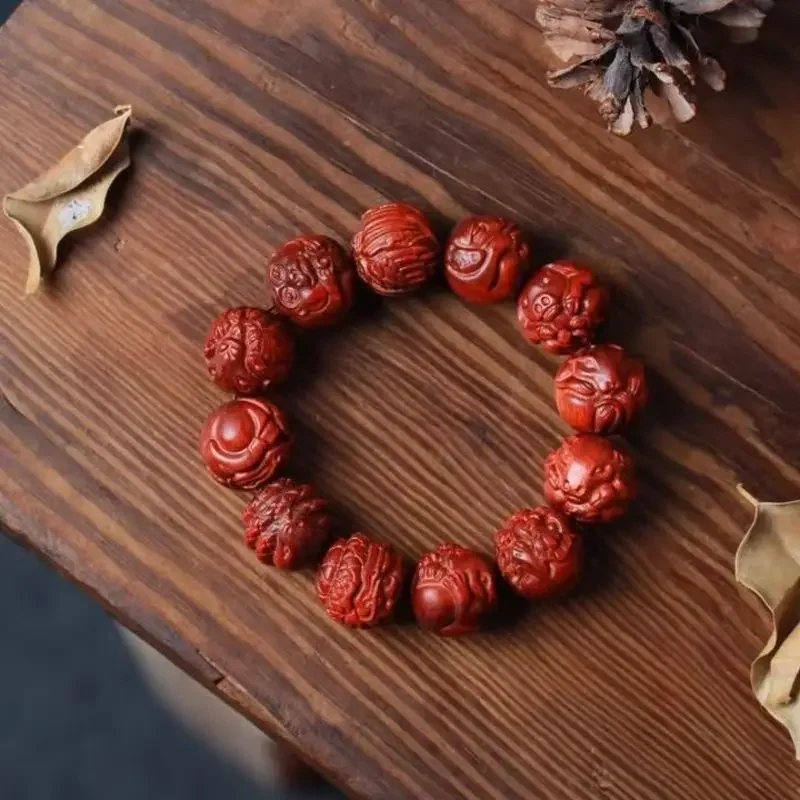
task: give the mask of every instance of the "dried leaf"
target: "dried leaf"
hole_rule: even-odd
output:
[[[67,234],[90,225],[101,217],[109,189],[116,177],[130,165],[130,155],[125,135],[132,111],[130,105],[116,108],[114,117],[93,130],[72,150],[55,165],[31,183],[4,198],[3,209],[6,216],[13,221],[28,245],[29,265],[25,294],[35,292],[44,277],[56,267],[58,244]]]
[[[800,674],[800,500],[786,503],[761,503],[739,486],[739,491],[755,509],[754,519],[739,547],[736,557],[736,580],[760,598],[768,608],[772,621],[772,631],[763,649],[751,666],[751,683],[753,691],[763,707],[789,731],[794,742],[796,757],[800,760],[800,703],[798,697],[798,678]]]

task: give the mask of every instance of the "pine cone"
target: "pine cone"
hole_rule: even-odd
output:
[[[717,92],[725,87],[725,72],[717,61],[701,49],[700,33],[706,31],[706,20],[717,24],[726,30],[730,39],[737,41],[753,41],[774,0],[541,0],[535,15],[552,50],[568,66],[547,73],[550,85],[557,88],[580,87],[598,103],[601,115],[614,133],[627,136],[635,123],[646,129],[654,120],[648,106],[654,96],[665,99],[677,121],[685,122],[694,117],[696,110],[692,89],[698,76]]]

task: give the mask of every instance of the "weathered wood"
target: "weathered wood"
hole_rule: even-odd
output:
[[[23,302],[25,248],[9,226],[0,227],[0,306],[3,403],[0,410],[0,520],[17,537],[91,592],[112,611],[356,795],[371,798],[711,798],[790,797],[798,780],[788,740],[761,712],[748,692],[747,665],[767,631],[759,607],[733,585],[732,556],[750,513],[733,495],[737,479],[768,499],[789,499],[800,489],[797,385],[800,372],[800,106],[796,3],[780,4],[759,45],[737,52],[728,93],[704,98],[703,116],[688,127],[616,139],[607,134],[582,96],[548,91],[541,75],[546,58],[528,0],[249,0],[28,0],[0,36],[0,191],[9,191],[38,174],[120,103],[131,102],[143,129],[112,216],[74,242],[52,288]],[[241,498],[214,485],[200,468],[195,439],[206,413],[224,398],[206,381],[199,350],[211,315],[228,304],[264,303],[263,264],[273,246],[300,232],[317,231],[348,239],[363,208],[383,198],[412,201],[427,208],[444,228],[467,211],[499,212],[519,220],[532,234],[538,261],[569,254],[588,260],[615,288],[615,312],[608,336],[644,354],[654,379],[656,404],[630,438],[641,459],[645,495],[627,522],[591,536],[592,568],[586,590],[563,604],[512,612],[493,630],[465,641],[441,641],[407,624],[356,634],[332,625],[316,602],[310,573],[287,574],[261,567],[240,542]],[[279,395],[299,438],[292,474],[313,481],[340,510],[342,530],[360,529],[394,542],[411,557],[448,538],[489,551],[493,529],[513,509],[540,501],[541,461],[565,431],[552,406],[554,361],[521,340],[511,306],[475,310],[436,289],[419,298],[378,303],[366,300],[349,326],[301,337],[301,368]]]

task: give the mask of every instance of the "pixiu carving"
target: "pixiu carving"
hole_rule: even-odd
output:
[[[200,439],[200,452],[210,474],[220,483],[231,488],[243,490],[255,489],[270,480],[281,467],[290,453],[292,441],[284,415],[278,408],[265,400],[254,398],[241,398],[224,404],[211,413],[202,429]]]
[[[593,345],[568,359],[557,372],[555,380],[555,397],[558,410],[564,420],[578,431],[602,434],[610,434],[620,430],[632,420],[638,411],[646,405],[647,397],[644,368],[641,361],[626,354],[621,347],[614,345]]]
[[[583,562],[583,552],[582,539],[572,530],[569,520],[562,514],[544,506],[531,509],[523,509],[510,516],[495,535],[496,558],[501,574],[516,592],[529,599],[541,599],[562,594],[570,590],[578,582]]]
[[[583,523],[610,522],[622,516],[635,496],[637,487],[633,457],[614,446],[608,439],[592,434],[581,434],[566,438],[561,445],[547,457],[544,469],[545,476],[544,491],[548,503],[554,508]]]
[[[278,312],[288,317],[301,326],[315,327],[333,324],[341,320],[350,308],[354,300],[356,281],[356,271],[343,249],[337,242],[324,235],[298,237],[287,242],[271,257],[267,269],[267,281],[272,291],[273,301]]]
[[[369,210],[362,216],[362,227],[353,237],[352,248],[359,276],[377,293],[385,295],[404,294],[418,289],[432,277],[435,271],[439,254],[439,244],[430,224],[422,212],[412,206],[400,203],[388,203]]]
[[[527,265],[529,250],[521,230],[517,224],[498,217],[472,217],[462,221],[453,230],[445,252],[445,273],[450,288],[463,299],[470,302],[485,304],[501,301],[513,295],[519,286],[524,269]]]
[[[259,560],[286,569],[293,569],[312,561],[328,538],[331,528],[331,522],[326,501],[318,497],[311,486],[297,483],[287,478],[282,478],[268,484],[258,492],[244,510],[245,542],[254,550]]]
[[[539,344],[547,351],[558,354],[570,353],[590,343],[597,329],[605,318],[609,301],[607,290],[597,282],[593,274],[588,270],[568,262],[555,262],[544,267],[527,283],[519,297],[517,308],[518,319],[525,337],[534,344]]]
[[[362,534],[356,534],[348,538],[339,540],[333,544],[324,557],[319,569],[316,582],[317,593],[329,616],[336,621],[350,627],[363,628],[374,626],[388,620],[392,615],[401,592],[403,579],[403,559],[391,546],[372,541]]]
[[[274,382],[281,381],[288,376],[294,361],[294,342],[278,315],[257,308],[239,307],[227,310],[217,317],[211,327],[204,348],[204,355],[210,376],[221,389],[228,392],[246,395],[261,391]]]
[[[415,571],[411,590],[413,610],[420,625],[444,636],[456,636],[472,632],[478,628],[485,615],[496,607],[497,599],[493,569],[487,559],[472,550],[452,544],[444,544],[420,558]]]

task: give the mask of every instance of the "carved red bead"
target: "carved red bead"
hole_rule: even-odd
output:
[[[579,579],[583,562],[583,550],[582,539],[572,530],[569,520],[564,515],[544,505],[535,508],[520,510],[509,517],[495,535],[496,559],[501,574],[517,593],[529,599],[542,599],[562,594],[572,589]]]
[[[339,540],[333,544],[324,557],[317,575],[316,585],[318,596],[330,617],[338,622],[351,627],[360,628],[372,627],[390,619],[393,613],[402,589],[404,567],[402,558],[391,546],[373,541],[362,534],[355,534],[346,539]]]
[[[267,282],[271,290],[273,301],[278,312],[304,327],[315,327],[333,324],[341,320],[350,308],[354,300],[356,283],[356,270],[344,250],[336,241],[323,235],[300,236],[287,242],[278,249],[269,261],[267,268]]]
[[[644,368],[640,360],[629,355],[618,345],[593,345],[581,351],[567,360],[557,372],[555,380],[555,399],[559,413],[566,422],[578,431],[610,435],[626,426],[646,404],[648,398]]]
[[[408,293],[418,289],[432,277],[436,269],[440,249],[438,241],[427,218],[415,207],[401,203],[388,203],[369,210],[363,215],[361,229],[353,236],[352,249],[359,277],[378,293],[385,295],[395,295]]]
[[[453,544],[442,544],[419,560],[414,575],[411,589],[413,610],[420,625],[442,636],[455,636],[470,633],[476,630],[485,616],[496,607],[497,601],[494,573],[491,563],[483,556],[469,549]]]
[[[231,488],[243,490],[254,489],[269,481],[281,467],[290,453],[292,441],[284,414],[277,407],[262,399],[254,398],[241,398],[224,404],[209,415],[200,435],[200,452],[210,474],[220,483]]]
[[[290,569],[302,566],[315,558],[329,536],[332,524],[326,501],[317,496],[315,490],[310,485],[300,484],[286,478],[280,478],[264,486],[244,509],[245,543],[254,550],[258,559],[279,568]]]
[[[204,354],[209,374],[218,386],[225,391],[246,395],[260,392],[272,383],[281,381],[288,376],[294,361],[294,343],[282,320],[274,313],[251,307],[236,307],[222,312],[213,322],[204,346]]]
[[[529,250],[520,227],[515,223],[499,217],[486,217],[476,216],[461,221],[453,230],[445,252],[444,262],[446,278],[451,289],[460,297],[466,301],[479,304],[488,304],[504,300],[516,293],[529,257]]]
[[[558,354],[572,353],[591,342],[598,327],[605,319],[609,303],[609,294],[589,270],[566,261],[545,265],[524,287],[518,299],[517,314],[524,336],[532,343],[541,345],[547,351]]]
[[[608,439],[592,434],[581,434],[566,438],[558,448],[549,454],[546,460],[544,470],[545,479],[544,492],[548,503],[554,508],[584,523],[610,522],[622,516],[637,493],[634,457],[614,446]]]

